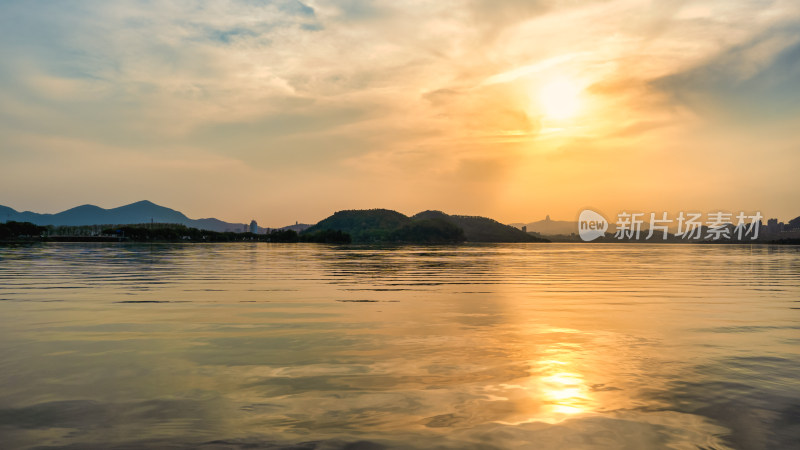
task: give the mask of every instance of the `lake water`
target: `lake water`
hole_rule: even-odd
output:
[[[192,245],[54,244],[0,247],[0,448],[112,448],[473,449],[653,449],[795,448],[800,439],[800,248],[732,245],[531,244],[377,248],[264,243]]]

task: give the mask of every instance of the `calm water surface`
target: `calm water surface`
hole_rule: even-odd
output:
[[[533,244],[379,248],[335,247],[307,244],[133,245],[51,244],[0,248],[0,448],[167,448],[428,449],[600,448],[751,449],[795,448],[800,439],[800,249],[793,247],[691,245]]]

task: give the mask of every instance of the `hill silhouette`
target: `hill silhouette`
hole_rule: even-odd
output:
[[[144,200],[115,208],[107,209],[88,204],[79,206],[54,214],[41,214],[28,211],[19,212],[9,207],[0,206],[0,221],[9,221],[28,222],[38,225],[69,226],[148,223],[152,221],[158,223],[170,223],[179,224],[194,228],[222,232],[234,230],[239,231],[243,229],[245,223],[230,223],[214,218],[192,219],[178,211]]]
[[[373,209],[369,210],[346,210],[338,212],[307,229],[304,233],[314,233],[326,230],[337,230],[349,234],[354,242],[364,243],[397,242],[438,243],[447,243],[467,241],[472,242],[544,242],[544,240],[530,235],[514,228],[485,217],[452,216],[439,211],[425,211],[411,217],[406,216],[396,211],[384,209]]]
[[[509,225],[520,229],[524,226],[526,226],[528,232],[533,232],[538,233],[541,235],[567,235],[578,232],[578,222],[572,221],[550,220],[549,215],[546,219],[538,221],[526,223],[514,223]]]
[[[381,242],[388,241],[390,233],[409,223],[409,218],[398,212],[385,209],[372,209],[370,210],[347,210],[339,211],[305,230],[302,234],[310,234],[328,230],[345,232],[350,235],[354,242]]]
[[[463,229],[465,234],[466,240],[470,242],[547,242],[547,240],[533,236],[514,227],[500,223],[492,219],[479,216],[449,215],[441,211],[429,210],[413,215],[412,219],[439,219],[453,224]]]

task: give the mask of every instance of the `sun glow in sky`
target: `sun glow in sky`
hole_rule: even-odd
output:
[[[411,214],[428,209],[491,217],[504,222],[526,222],[546,216],[571,221],[588,204],[600,211],[759,210],[769,217],[793,218],[800,191],[794,177],[800,162],[800,66],[800,3],[793,0],[700,0],[689,2],[638,0],[563,2],[525,0],[446,2],[246,0],[165,2],[123,1],[32,2],[13,0],[0,3],[0,206],[54,213],[86,202],[109,208],[145,199],[200,217],[246,222],[253,218],[268,226],[317,221],[337,210],[383,207]]]
[[[574,83],[565,79],[557,79],[546,84],[542,87],[539,93],[540,102],[546,116],[556,119],[566,119],[575,116],[578,112],[580,105],[579,95],[580,91],[579,87]]]

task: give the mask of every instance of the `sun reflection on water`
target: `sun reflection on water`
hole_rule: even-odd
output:
[[[597,402],[583,372],[582,365],[585,359],[586,349],[580,344],[565,342],[554,342],[539,350],[538,354],[541,358],[529,360],[529,376],[514,383],[499,386],[512,398],[518,401],[524,411],[524,415],[518,415],[500,423],[517,424],[536,422],[558,423],[570,418],[594,413],[597,409]],[[563,333],[567,330],[559,329],[547,331]],[[568,330],[573,335],[576,330]]]
[[[541,375],[533,375],[543,403],[541,412],[545,417],[538,420],[550,422],[559,422],[568,416],[591,412],[591,397],[583,376],[579,373],[570,371],[574,370],[567,358],[540,361],[538,371]]]

